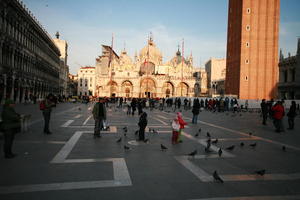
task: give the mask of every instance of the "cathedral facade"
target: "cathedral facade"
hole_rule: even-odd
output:
[[[179,48],[174,57],[170,61],[163,63],[162,55],[160,51],[156,46],[152,38],[150,38],[146,46],[140,50],[139,54],[134,56],[133,60],[124,49],[119,55],[109,46],[102,45],[102,55],[96,58],[96,65],[95,69],[96,81],[95,95],[103,97],[112,97],[110,96],[121,97],[158,98],[166,97],[183,96],[192,97],[201,95],[201,86],[207,81],[194,74],[201,72],[193,66],[193,60],[192,55],[185,59],[180,53]]]

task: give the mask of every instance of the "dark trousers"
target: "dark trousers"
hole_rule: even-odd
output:
[[[172,136],[172,144],[177,144],[179,132],[178,131],[174,131],[173,129]]]
[[[43,112],[44,122],[44,132],[46,133],[50,132],[49,127],[50,120],[51,112]]]
[[[140,127],[139,132],[139,139],[140,141],[144,141],[145,139],[145,128],[147,127]]]
[[[276,133],[277,132],[283,131],[282,120],[280,119],[273,119],[273,123],[276,129]]]
[[[294,117],[288,117],[289,130],[290,129],[294,129]]]
[[[133,107],[132,110],[132,116],[134,116],[134,114],[136,110],[137,109]]]
[[[266,125],[266,122],[268,114],[266,113],[264,113],[262,114],[263,120],[262,124]]]
[[[99,119],[95,119],[95,122],[94,135],[99,136],[100,136],[100,130],[102,129],[103,125],[103,119],[101,118],[102,119],[97,118]]]
[[[192,122],[193,124],[197,124],[197,120],[198,116],[199,115],[193,114]]]
[[[5,130],[4,133],[4,152],[5,156],[12,155],[12,148],[14,137],[15,134],[13,130]]]

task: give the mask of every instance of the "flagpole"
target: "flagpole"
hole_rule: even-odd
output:
[[[112,38],[111,47],[109,60],[110,74],[110,97],[112,97],[112,90],[113,84],[112,86],[113,81],[112,83],[113,79],[112,77],[113,75],[113,71],[112,67],[113,69],[112,60],[113,46],[114,36],[112,32]]]
[[[181,75],[181,96],[183,96],[183,72],[184,58],[184,39],[183,37],[182,44],[182,60]]]

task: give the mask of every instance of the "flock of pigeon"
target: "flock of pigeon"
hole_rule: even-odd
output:
[[[206,141],[206,145],[205,150],[204,148],[205,153],[209,153],[213,152],[210,148],[212,144],[216,144],[219,142],[217,138],[213,140],[212,139],[211,135],[208,131],[206,134],[207,139]],[[215,170],[213,174],[214,181],[222,183],[224,183],[224,182],[220,176],[218,174],[216,170]],[[258,175],[263,176],[265,175],[266,171],[265,169],[261,169],[253,172]],[[227,147],[224,149],[228,151],[232,151],[235,149],[235,145],[232,145]],[[186,155],[189,156],[194,157],[198,152],[197,149]],[[160,143],[160,147],[162,151],[166,151],[168,149],[165,145],[161,144]],[[127,136],[128,128],[126,127],[123,128],[124,133],[123,134],[125,138]],[[198,138],[202,130],[201,127],[195,135],[193,136]],[[255,142],[248,145],[252,148],[255,148],[257,145],[257,143]],[[219,148],[218,152],[219,157],[221,157],[223,152],[222,149],[223,148]],[[150,134],[151,133],[158,134],[158,132],[157,131],[153,129],[149,129]],[[129,146],[125,145],[124,146],[124,150],[130,150],[131,148]],[[121,137],[115,142],[119,143],[122,141],[122,137]],[[244,142],[241,142],[240,145],[241,148],[245,146]],[[286,151],[286,147],[284,146],[282,146],[282,151]],[[144,142],[147,143],[149,142],[149,139],[145,139]],[[137,135],[139,131],[138,129],[136,132],[135,130],[135,135]],[[249,135],[250,136],[254,135],[250,132]]]

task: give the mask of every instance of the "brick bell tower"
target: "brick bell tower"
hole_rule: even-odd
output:
[[[242,99],[268,99],[277,97],[278,67],[278,46],[279,22],[280,0],[229,0],[228,23],[227,46],[226,73],[225,90],[226,95],[235,95]]]

